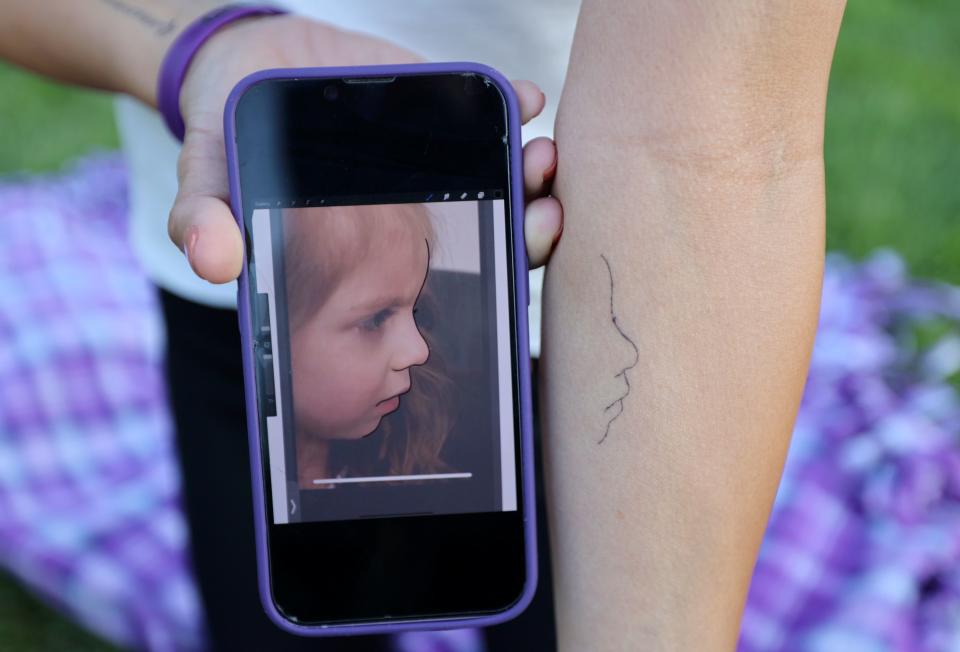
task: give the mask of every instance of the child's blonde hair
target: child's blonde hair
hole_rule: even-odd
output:
[[[286,286],[290,335],[312,317],[326,302],[341,281],[359,266],[398,247],[403,237],[411,237],[426,244],[430,252],[436,252],[437,238],[430,215],[424,204],[402,204],[283,209],[282,214],[284,233]],[[430,351],[427,363],[411,368],[411,390],[403,397],[402,408],[384,417],[374,433],[358,441],[331,441],[329,456],[330,469],[335,474],[346,466],[346,476],[433,473],[454,470],[439,457],[453,423],[449,408],[452,403],[452,384],[434,344],[432,329],[417,326]],[[417,301],[418,314],[439,315],[436,300],[426,282]]]

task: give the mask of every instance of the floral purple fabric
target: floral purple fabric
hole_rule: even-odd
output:
[[[181,506],[171,422],[162,379],[163,328],[152,288],[135,261],[126,240],[126,172],[120,155],[100,152],[77,161],[61,175],[0,179],[0,564],[59,610],[119,645],[154,650],[192,650],[204,647],[203,613],[188,562],[189,541]],[[809,374],[784,475],[749,590],[738,651],[792,650],[862,652],[878,650],[960,650],[960,399],[960,288],[910,279],[898,255],[881,249],[859,264],[836,252],[827,256],[820,323]],[[481,652],[486,648],[481,630],[406,633],[392,638],[396,652]]]

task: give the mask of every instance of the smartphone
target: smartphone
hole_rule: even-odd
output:
[[[528,324],[528,266],[523,235],[523,191],[519,107],[511,84],[496,70],[475,62],[264,70],[244,78],[231,92],[224,110],[224,127],[232,209],[244,237],[245,258],[238,293],[261,598],[267,614],[281,628],[302,635],[344,635],[493,625],[517,616],[531,601],[537,582]]]

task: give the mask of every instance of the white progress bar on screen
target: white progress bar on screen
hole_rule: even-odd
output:
[[[384,476],[377,476],[357,478],[341,478],[319,479],[312,480],[313,484],[332,484],[355,483],[414,480],[433,479],[444,479],[467,478],[472,477],[472,473],[449,473],[445,474],[428,474],[406,475]]]

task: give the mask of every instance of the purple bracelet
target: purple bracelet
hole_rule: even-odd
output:
[[[199,17],[180,33],[166,52],[159,71],[157,83],[157,107],[170,131],[179,141],[183,142],[185,127],[179,105],[180,91],[189,65],[198,50],[216,31],[227,24],[242,18],[258,15],[276,15],[289,13],[281,8],[259,5],[240,5],[235,4],[219,7]]]

